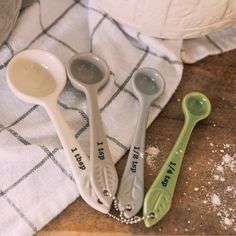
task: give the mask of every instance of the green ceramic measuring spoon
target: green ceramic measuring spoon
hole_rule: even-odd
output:
[[[190,137],[192,131],[197,122],[201,120],[206,118],[211,112],[211,106],[210,102],[206,96],[198,92],[191,92],[184,97],[182,104],[182,108],[185,118],[184,126],[170,154],[156,178],[147,193],[145,197],[143,210],[144,218],[144,222],[146,227],[150,227],[158,222],[169,211],[178,176],[183,158],[186,147]]]

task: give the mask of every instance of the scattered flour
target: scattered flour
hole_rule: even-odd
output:
[[[225,178],[224,177],[220,177],[220,181],[224,182],[225,180]]]
[[[228,228],[233,226],[233,225],[236,220],[236,209],[235,202],[231,199],[232,203],[231,207],[227,202],[227,198],[233,199],[234,198],[235,200],[236,194],[236,187],[235,182],[229,181],[225,178],[229,176],[233,176],[236,172],[236,160],[235,145],[232,145],[233,149],[233,153],[230,144],[223,144],[223,149],[219,150],[221,157],[221,162],[214,165],[213,174],[213,180],[218,181],[230,183],[231,185],[224,186],[224,190],[218,193],[214,193],[211,197],[211,202],[213,206],[217,208],[217,215],[220,219],[221,224],[223,225],[224,229],[228,229]],[[212,147],[211,143],[210,146]],[[220,200],[223,199],[222,201]]]
[[[213,206],[220,206],[221,205],[221,201],[218,195],[214,194],[213,194],[211,198],[211,203],[212,201]]]
[[[225,216],[224,221],[225,225],[232,225],[233,222],[231,222],[233,221],[228,218],[226,217]]]
[[[213,175],[214,180],[218,180],[224,182],[225,180],[225,178],[221,176],[217,175]]]
[[[149,146],[146,150],[145,152],[149,155],[153,156],[157,156],[160,152],[159,148],[154,146]]]
[[[218,175],[213,175],[214,180],[219,180],[220,178],[220,176]]]
[[[218,218],[221,225],[225,230],[231,230],[236,232],[236,201],[234,201],[236,198],[236,182],[234,178],[236,171],[236,161],[235,144],[226,144],[218,145],[211,142],[209,144],[211,148],[212,153],[215,153],[221,160],[217,162],[213,159],[208,159],[208,164],[210,172],[210,179],[206,183],[206,185],[198,186],[194,187],[194,191],[198,192],[197,201],[202,203],[202,207],[207,208],[215,213]],[[158,166],[157,164],[158,156],[160,152],[159,148],[154,146],[150,146],[145,150],[146,158],[145,158],[147,165],[152,169],[150,170],[156,171]],[[188,171],[192,171],[192,167],[188,167]],[[189,232],[189,229],[185,228],[185,232]],[[186,210],[190,211],[192,209],[190,207]],[[210,141],[210,140],[209,136],[206,139]],[[176,227],[175,229],[176,233],[178,230]],[[188,225],[190,222],[188,220]],[[158,229],[161,231],[161,228]],[[180,201],[181,204],[181,198]]]
[[[222,165],[221,167],[220,165],[216,167],[216,170],[219,172],[224,173],[224,169]]]
[[[224,149],[226,149],[230,147],[230,145],[228,144],[223,144]]]
[[[221,225],[225,230],[231,230],[235,232],[236,230],[236,183],[235,179],[236,167],[236,151],[235,144],[227,144],[218,145],[211,142],[209,137],[207,137],[212,154],[213,152],[219,158],[220,156],[220,161],[212,161],[210,171],[210,179],[206,183],[206,185],[201,186],[201,195],[199,195],[197,201],[201,201],[203,208],[208,208],[209,210],[213,210],[218,218]]]
[[[149,146],[145,151],[146,155],[146,162],[151,169],[151,170],[156,171],[157,167],[157,156],[159,155],[160,151],[158,147],[153,146]]]
[[[229,154],[225,154],[222,159],[223,163],[222,161],[222,164],[226,163],[227,165],[232,159],[232,158]]]

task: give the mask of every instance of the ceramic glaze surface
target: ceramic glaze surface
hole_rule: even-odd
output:
[[[155,79],[156,78],[151,78],[151,77],[146,75],[142,73],[141,73],[139,74],[138,74],[135,80],[135,83],[140,92],[141,92],[148,95],[152,95],[158,92],[159,88],[157,83]]]
[[[186,105],[188,109],[191,114],[197,116],[205,114],[208,109],[208,105],[207,101],[203,98],[199,96],[200,97],[189,98]]]
[[[103,75],[102,73],[97,66],[87,61],[78,59],[74,61],[73,62],[71,65],[71,71],[74,77],[75,78],[80,81],[87,84],[93,84],[98,82],[102,80],[103,79]]]
[[[47,69],[46,67],[29,59],[23,58],[18,58],[20,59],[16,59],[14,63],[9,67],[9,75],[16,88],[24,94],[31,96],[37,97],[41,97],[46,96],[50,94],[55,91],[56,87],[56,83],[55,80],[51,74]]]

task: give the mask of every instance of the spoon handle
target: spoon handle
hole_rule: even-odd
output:
[[[105,206],[99,203],[97,195],[94,192],[90,184],[89,175],[89,160],[85,153],[73,135],[68,125],[65,121],[59,109],[57,104],[52,103],[48,103],[43,106],[47,110],[48,114],[52,121],[56,130],[64,150],[69,162],[72,173],[79,191],[83,199],[91,206],[95,209],[99,211],[104,213],[108,213],[109,209]]]
[[[109,209],[113,201],[112,196],[115,196],[117,190],[118,184],[118,177],[114,163],[108,145],[98,105],[97,94],[95,90],[91,89],[86,92],[87,97],[89,110],[90,134],[90,141],[91,139],[90,148],[90,180],[93,187],[99,198]]]
[[[145,225],[149,227],[154,224],[158,221],[169,211],[177,180],[185,151],[192,131],[196,123],[188,119],[186,119],[182,130],[173,148],[164,164],[156,178],[146,194],[144,202],[144,207],[143,209]]]
[[[150,104],[147,104],[140,100],[140,106],[138,118],[136,127],[132,143],[123,175],[121,180],[117,198],[119,202],[119,209],[124,211],[125,218],[129,218],[133,216],[138,213],[141,208],[143,203],[144,189],[144,154],[145,138],[147,122],[149,112]]]

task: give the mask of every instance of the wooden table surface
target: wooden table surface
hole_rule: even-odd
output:
[[[211,56],[192,65],[184,65],[183,78],[178,88],[164,110],[147,130],[146,148],[154,148],[159,147],[160,153],[151,159],[149,151],[147,155],[152,165],[145,163],[145,186],[147,190],[164,162],[176,140],[183,125],[183,115],[181,111],[181,100],[185,94],[191,91],[200,91],[207,95],[212,104],[212,113],[208,118],[197,125],[192,135],[184,157],[171,209],[167,215],[157,224],[150,228],[146,228],[142,222],[135,225],[124,225],[92,209],[80,198],[78,199],[38,233],[39,236],[50,235],[144,235],[195,235],[199,234],[218,235],[236,235],[236,125],[236,50],[217,56]],[[118,172],[121,174],[127,158],[123,158],[117,165]]]

